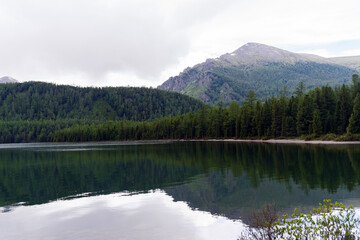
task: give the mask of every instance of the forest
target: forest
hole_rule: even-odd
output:
[[[166,117],[152,121],[137,122],[129,121],[109,121],[97,124],[75,125],[55,132],[52,139],[54,141],[66,142],[87,141],[118,140],[122,141],[131,140],[178,139],[245,138],[288,138],[303,137],[307,140],[322,136],[326,140],[332,140],[336,138],[340,140],[352,140],[359,137],[360,129],[360,78],[355,73],[352,77],[352,84],[334,88],[326,86],[305,92],[305,86],[301,81],[292,97],[288,97],[286,85],[282,91],[281,96],[268,98],[263,102],[258,99],[253,91],[249,91],[245,103],[241,106],[234,102],[227,106],[220,104],[214,107],[205,105],[198,111],[181,115]]]
[[[154,89],[144,88],[124,87],[86,88],[58,85],[40,82],[27,82],[23,83],[14,83],[0,84],[0,143],[27,142],[49,142],[53,140],[53,136],[56,131],[76,125],[98,124],[111,120],[117,121],[124,120],[141,121],[157,119],[167,116],[179,115],[200,109],[204,104],[200,101],[182,94]]]
[[[155,89],[148,88],[122,87],[87,88],[52,84],[41,82],[26,82],[22,83],[16,83],[0,84],[0,117],[1,121],[18,121],[22,120],[29,121],[74,119],[107,121],[108,120],[124,120],[141,121],[157,119],[166,116],[184,114],[198,109],[204,104],[200,101],[182,94]]]
[[[267,98],[263,102],[250,90],[242,106],[233,101],[228,107],[220,103],[218,106],[205,105],[198,101],[180,94],[144,88],[107,88],[103,89],[91,88],[76,88],[68,86],[58,86],[44,83],[8,84],[0,86],[1,99],[0,108],[0,143],[23,142],[44,142],[115,141],[169,139],[208,139],[215,138],[219,139],[230,138],[238,139],[297,138],[312,139],[320,137],[324,139],[354,140],[360,137],[360,78],[355,73],[352,77],[352,84],[333,88],[329,86],[325,86],[306,92],[304,82],[299,84],[294,94],[290,97],[285,85],[280,96]],[[129,100],[132,95],[138,96],[133,100]]]

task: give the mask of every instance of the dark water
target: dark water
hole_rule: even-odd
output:
[[[360,145],[334,145],[328,146],[243,143],[199,142],[185,142],[167,143],[156,143],[68,144],[26,144],[2,145],[0,151],[0,238],[7,239],[38,239],[42,238],[67,239],[111,239],[163,239],[171,237],[173,239],[209,239],[210,229],[220,234],[225,229],[240,229],[240,223],[229,221],[238,219],[247,224],[251,212],[262,207],[266,203],[275,203],[282,212],[290,211],[295,207],[305,210],[310,209],[326,198],[360,206]],[[190,235],[166,235],[161,226],[165,222],[170,225],[173,218],[174,231],[181,231]],[[31,216],[42,211],[49,213],[43,218],[39,217],[37,226]],[[45,229],[38,226],[52,221],[54,230],[50,226]],[[68,235],[60,234],[60,226],[70,231]],[[116,225],[108,223],[101,227],[98,218]],[[126,234],[118,229],[119,225],[127,229]],[[76,218],[81,222],[75,223],[67,220]],[[144,223],[138,219],[148,219]],[[133,224],[129,219],[134,216]],[[187,219],[180,223],[181,218]],[[200,235],[196,238],[195,231]],[[210,236],[217,236],[215,232]]]

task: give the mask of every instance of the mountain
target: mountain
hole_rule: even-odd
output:
[[[8,76],[5,76],[0,78],[0,83],[15,83],[19,82],[17,80],[13,78]]]
[[[177,76],[171,77],[158,88],[164,90],[179,92],[202,100],[208,103],[216,104],[220,102],[228,103],[235,101],[242,103],[250,90],[255,91],[257,97],[263,99],[275,95],[279,95],[282,89],[286,86],[289,93],[293,93],[300,81],[305,82],[305,86],[309,89],[325,85],[335,86],[350,82],[352,74],[357,73],[356,68],[360,65],[357,61],[360,57],[330,58],[324,58],[316,55],[295,53],[258,43],[248,43],[231,53],[228,53],[214,59],[209,59],[202,63],[198,64],[191,68],[187,68]]]
[[[0,119],[4,121],[27,120],[25,121],[38,120],[56,120],[71,119],[98,120],[102,121],[107,120],[128,120],[141,121],[150,120],[166,116],[182,114],[194,111],[205,105],[200,101],[188,96],[182,94],[155,89],[130,87],[86,88],[58,85],[40,82],[26,82],[22,83],[0,84]]]
[[[341,57],[329,58],[329,60],[333,63],[344,66],[355,69],[360,72],[360,56],[351,56],[349,57]]]

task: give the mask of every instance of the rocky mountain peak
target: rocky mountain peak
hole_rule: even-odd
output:
[[[229,61],[233,64],[260,64],[268,62],[290,63],[310,61],[305,55],[298,54],[267,45],[258,43],[248,43],[231,53],[223,55],[221,58],[225,60]]]

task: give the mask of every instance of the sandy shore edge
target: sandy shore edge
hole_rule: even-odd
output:
[[[354,145],[360,144],[360,141],[333,141],[313,140],[307,141],[299,139],[270,139],[266,140],[256,139],[197,139],[195,140],[179,140],[182,141],[196,141],[217,142],[235,142],[256,143],[260,143],[281,144],[305,144],[326,145],[347,145],[351,144]]]

